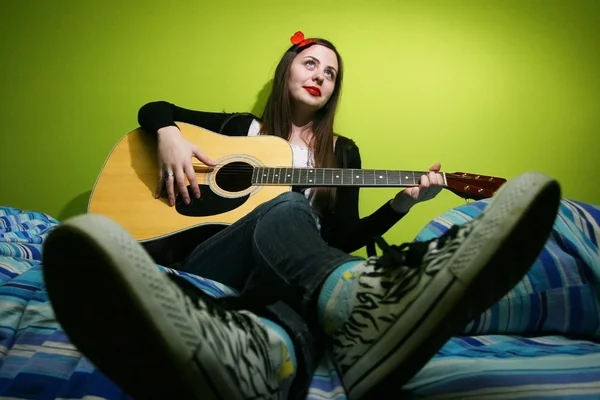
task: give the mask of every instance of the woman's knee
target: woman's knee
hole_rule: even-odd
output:
[[[269,210],[276,210],[280,212],[286,212],[295,213],[299,211],[311,211],[310,203],[304,194],[296,192],[290,191],[291,192],[286,192],[279,195],[271,201],[272,205]]]
[[[308,204],[308,200],[306,196],[302,193],[301,193],[294,191],[288,191],[290,192],[285,192],[277,196],[275,199],[280,201],[283,202],[297,202],[304,203]]]
[[[281,204],[292,205],[299,205],[303,206],[310,207],[308,200],[303,193],[293,192],[286,192],[281,194],[274,199],[278,200]]]
[[[286,192],[264,204],[265,208],[260,212],[261,216],[259,222],[256,227],[255,234],[264,235],[266,231],[271,235],[285,236],[291,228],[300,229],[310,229],[316,227],[316,223],[310,203],[303,194],[295,192]]]

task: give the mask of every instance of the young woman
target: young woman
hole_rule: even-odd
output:
[[[321,189],[286,193],[259,206],[238,221],[197,246],[183,266],[184,270],[237,288],[239,295],[220,299],[210,297],[177,275],[160,273],[151,257],[119,226],[101,215],[82,215],[66,221],[48,236],[44,247],[45,280],[56,315],[74,344],[101,370],[135,398],[304,399],[320,356],[328,353],[338,369],[350,398],[360,398],[391,380],[396,388],[408,380],[454,335],[477,314],[483,312],[518,283],[538,255],[553,225],[561,193],[556,181],[537,173],[527,173],[505,184],[478,219],[452,229],[442,237],[428,242],[388,246],[382,241],[383,255],[365,260],[348,254],[383,234],[417,203],[436,196],[443,183],[437,163],[417,186],[402,191],[367,218],[358,218],[358,188]],[[156,196],[165,186],[172,206],[178,190],[185,202],[193,201],[185,185],[188,178],[195,198],[201,197],[191,163],[192,156],[211,166],[219,165],[181,135],[174,121],[191,123],[229,136],[277,135],[288,140],[293,150],[295,167],[362,167],[356,143],[332,131],[343,75],[342,59],[332,44],[324,39],[305,39],[297,32],[276,69],[272,91],[262,116],[191,111],[165,102],[151,102],[140,109],[139,123],[149,134],[157,137],[160,173]],[[81,285],[90,278],[94,285]]]

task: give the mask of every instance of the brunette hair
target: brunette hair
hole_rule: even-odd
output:
[[[299,52],[313,45],[322,45],[332,50],[337,58],[338,66],[333,93],[327,103],[316,112],[312,127],[313,133],[313,141],[309,144],[314,150],[314,162],[316,168],[330,168],[337,167],[334,151],[333,134],[334,119],[339,101],[343,77],[343,69],[342,58],[333,44],[323,38],[309,38],[301,45],[296,44],[291,46],[283,55],[276,68],[272,88],[262,115],[262,126],[260,134],[278,136],[288,140],[290,135],[292,125],[291,120],[291,103],[289,94],[288,81],[291,64]],[[327,208],[332,207],[335,199],[335,188],[320,187],[313,191],[314,201],[319,208]]]

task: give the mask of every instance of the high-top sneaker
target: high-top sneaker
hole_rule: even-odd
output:
[[[44,275],[50,300],[58,320],[74,345],[101,371],[135,399],[286,399],[295,373],[294,350],[287,334],[276,325],[249,312],[224,310],[209,296],[198,290],[194,292],[168,274],[161,272],[147,253],[124,229],[105,217],[94,215],[82,215],[66,221],[47,237],[43,252]]]
[[[426,242],[417,242],[394,246],[383,245],[384,252],[381,257],[346,265],[344,270],[336,271],[326,281],[319,301],[321,322],[332,341],[331,353],[341,373],[349,398],[356,399],[368,394],[381,399],[385,390],[397,390],[421,369],[450,338],[458,334],[469,321],[486,310],[506,294],[523,278],[541,251],[551,231],[560,204],[560,188],[556,181],[538,173],[526,173],[506,183],[477,218],[460,226],[455,226],[439,238]]]

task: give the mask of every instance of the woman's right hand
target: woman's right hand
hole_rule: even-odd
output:
[[[186,139],[176,126],[168,126],[158,130],[158,161],[159,171],[158,182],[155,194],[155,198],[159,198],[163,188],[163,184],[166,188],[170,207],[175,204],[175,185],[187,205],[190,203],[190,198],[187,188],[185,177],[187,177],[193,193],[196,198],[200,198],[201,194],[198,185],[195,172],[192,163],[193,156],[208,166],[215,166],[214,162],[201,152],[199,148]]]

